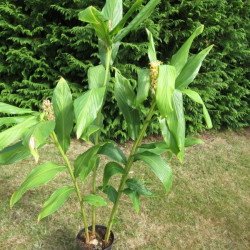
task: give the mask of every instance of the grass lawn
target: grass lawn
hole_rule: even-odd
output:
[[[123,195],[118,215],[118,223],[114,225],[115,238],[114,249],[229,249],[250,249],[250,198],[249,194],[250,188],[250,128],[239,132],[211,132],[200,135],[205,144],[186,149],[185,159],[182,165],[174,158],[170,161],[174,175],[173,187],[168,196],[164,196],[164,189],[148,167],[139,162],[134,165],[131,172],[131,177],[136,177],[145,183],[149,189],[153,190],[158,196],[154,198],[142,197],[139,215],[133,210],[129,199]],[[37,217],[43,204],[54,190],[64,185],[71,185],[70,179],[67,172],[60,173],[54,180],[43,186],[27,192],[13,208],[9,210],[9,201],[12,194],[19,186],[27,175],[34,167],[33,159],[30,157],[17,164],[0,167],[0,249],[43,249],[48,250],[75,249],[75,236],[82,226],[80,218],[73,214],[78,211],[78,203],[74,195],[55,213],[37,224]],[[62,162],[53,145],[48,145],[40,151],[40,163],[50,160],[57,162]],[[73,163],[77,154],[84,151],[88,146],[75,140],[69,151],[70,158]],[[97,223],[107,225],[107,209],[98,208]],[[85,194],[89,193],[90,180],[87,180],[83,190]],[[113,183],[117,183],[120,177],[113,176]],[[101,172],[97,182],[101,184]],[[128,149],[131,143],[122,146]],[[103,172],[103,166],[98,171]],[[103,162],[108,161],[104,157]],[[109,211],[112,205],[109,203]]]

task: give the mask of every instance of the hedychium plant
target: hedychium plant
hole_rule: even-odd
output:
[[[154,194],[135,178],[130,178],[129,173],[134,162],[139,161],[145,162],[164,185],[167,194],[170,190],[172,182],[172,170],[165,160],[160,155],[165,152],[173,153],[183,162],[184,148],[203,142],[199,139],[186,137],[185,130],[185,121],[183,105],[183,94],[187,95],[194,101],[202,105],[205,119],[209,129],[213,126],[205,106],[198,93],[188,88],[189,84],[194,80],[200,69],[202,62],[213,46],[208,47],[196,55],[189,56],[189,51],[194,38],[203,32],[203,26],[198,27],[190,37],[172,58],[169,65],[158,62],[152,34],[147,30],[149,41],[148,53],[150,64],[150,69],[139,69],[138,74],[138,81],[136,93],[128,80],[115,68],[115,78],[114,95],[118,105],[128,125],[128,134],[135,141],[127,158],[115,142],[109,141],[99,142],[103,119],[102,112],[111,75],[110,71],[119,48],[120,41],[148,17],[160,0],[150,0],[125,28],[125,25],[129,17],[136,11],[143,1],[137,0],[126,14],[122,16],[122,0],[107,0],[103,10],[99,11],[92,6],[79,13],[80,20],[87,22],[93,27],[98,38],[101,65],[91,67],[88,72],[88,80],[89,90],[73,101],[70,89],[66,81],[62,77],[53,92],[52,102],[44,100],[41,112],[18,108],[8,104],[0,103],[0,112],[12,116],[0,118],[0,125],[13,125],[0,133],[0,165],[6,165],[19,161],[32,154],[37,164],[39,160],[39,149],[52,140],[64,161],[64,165],[58,164],[52,161],[44,163],[34,168],[11,198],[10,204],[11,208],[22,196],[27,190],[45,184],[56,176],[60,171],[68,171],[72,181],[72,185],[62,187],[55,191],[45,203],[38,217],[38,221],[57,211],[74,191],[77,196],[85,232],[86,243],[92,244],[91,237],[95,235],[95,207],[108,205],[105,199],[99,195],[96,182],[97,169],[100,163],[99,155],[106,155],[112,160],[105,165],[103,177],[102,190],[113,204],[105,236],[105,245],[108,245],[111,231],[122,195],[124,194],[129,196],[137,213],[139,212],[140,196],[154,196]],[[76,158],[72,166],[66,154],[70,144],[72,130],[76,132],[77,138],[92,142],[92,146]],[[153,116],[158,119],[164,141],[155,143],[141,144],[149,123]],[[92,172],[92,193],[83,195],[78,180],[84,183]],[[150,109],[143,123],[140,122],[140,106],[146,100],[151,102]],[[90,236],[85,206],[86,202],[92,206],[92,231]],[[109,180],[116,174],[122,175],[118,189],[109,184]]]
[[[98,38],[100,57],[102,65],[96,66],[89,69],[88,76],[89,91],[85,92],[82,96],[73,101],[70,89],[65,80],[61,78],[55,89],[53,94],[52,103],[48,100],[43,101],[42,112],[37,112],[27,109],[23,109],[4,103],[0,103],[0,112],[11,116],[0,118],[0,125],[10,125],[11,127],[0,133],[0,165],[5,165],[20,161],[31,154],[33,155],[36,163],[40,162],[38,150],[46,144],[51,139],[61,155],[65,164],[64,166],[58,164],[51,161],[43,164],[33,169],[17,191],[11,197],[10,205],[11,209],[27,190],[44,184],[54,178],[58,172],[67,170],[72,180],[72,186],[64,186],[55,191],[45,203],[41,212],[38,217],[38,221],[53,213],[61,207],[71,194],[75,191],[79,202],[83,224],[85,229],[86,243],[91,243],[88,230],[88,223],[84,206],[85,202],[89,203],[92,207],[92,235],[95,235],[95,207],[107,205],[106,201],[100,196],[96,195],[96,173],[99,162],[99,155],[103,154],[108,156],[115,162],[111,162],[106,169],[104,181],[108,181],[108,176],[113,173],[112,169],[123,174],[123,170],[118,163],[125,165],[127,161],[125,156],[115,143],[110,141],[99,143],[99,133],[101,132],[103,116],[101,112],[104,104],[110,76],[110,67],[113,63],[119,48],[120,41],[132,30],[136,29],[151,13],[160,0],[150,0],[140,11],[130,23],[125,27],[126,22],[131,16],[142,4],[143,0],[137,0],[132,6],[127,13],[123,16],[123,6],[122,0],[107,0],[105,6],[101,12],[91,6],[79,14],[79,19],[86,22],[90,23],[95,30]],[[95,145],[82,154],[78,156],[74,163],[74,168],[71,164],[67,155],[67,151],[70,145],[70,136],[73,130],[76,131],[76,136],[87,141],[91,141]],[[83,197],[77,181],[78,177],[84,183],[91,171],[93,172],[92,193]],[[113,190],[107,186],[104,190],[109,196]],[[74,120],[76,125],[74,130]]]

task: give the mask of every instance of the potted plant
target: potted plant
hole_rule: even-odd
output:
[[[0,103],[0,112],[13,116],[2,118],[6,125],[11,124],[11,127],[0,133],[0,165],[4,165],[19,161],[31,154],[34,156],[35,162],[39,163],[39,155],[38,150],[48,142],[48,137],[52,140],[64,161],[65,165],[61,165],[51,161],[45,163],[33,169],[17,191],[12,195],[10,203],[11,209],[27,190],[44,184],[52,179],[61,171],[68,171],[72,181],[72,185],[62,187],[55,191],[45,203],[38,217],[38,222],[60,208],[74,191],[79,201],[80,212],[84,227],[77,235],[78,249],[110,249],[115,238],[111,231],[122,195],[127,195],[131,198],[134,208],[138,213],[140,196],[153,196],[152,192],[145,187],[143,183],[134,178],[130,178],[129,173],[135,161],[144,161],[163,184],[167,195],[172,183],[172,170],[165,160],[160,156],[164,152],[174,153],[182,163],[185,147],[203,142],[197,138],[185,138],[185,120],[183,108],[183,93],[202,105],[205,119],[209,129],[212,124],[206,108],[201,98],[197,92],[187,88],[197,75],[202,62],[213,46],[211,46],[194,55],[189,58],[189,51],[194,38],[203,32],[203,26],[198,27],[190,37],[172,58],[168,65],[158,61],[152,34],[147,30],[149,40],[148,53],[151,68],[138,70],[138,82],[136,92],[118,69],[114,68],[115,76],[114,95],[118,105],[128,125],[128,136],[135,141],[127,158],[115,142],[109,141],[99,142],[99,136],[102,126],[102,108],[105,103],[106,94],[110,76],[110,70],[119,49],[120,41],[148,17],[160,0],[150,0],[128,25],[124,27],[128,19],[141,4],[143,0],[137,0],[126,14],[122,17],[122,0],[107,0],[102,12],[99,11],[92,6],[79,13],[79,19],[90,24],[94,29],[98,38],[100,58],[102,64],[89,69],[88,74],[89,90],[75,100],[72,100],[72,95],[66,81],[62,77],[53,92],[52,102],[46,99],[43,103],[42,112],[35,112],[31,110],[18,108],[8,104]],[[99,155],[106,155],[112,160],[105,165],[101,189],[114,204],[106,227],[96,225],[96,206],[107,206],[106,200],[98,194],[96,180],[97,170],[100,163]],[[77,137],[93,143],[91,147],[76,158],[73,167],[68,159],[67,152],[71,140],[70,136],[74,127],[75,120],[75,132]],[[155,143],[141,144],[149,123],[154,115],[158,119],[164,141]],[[92,174],[92,193],[83,197],[81,193],[77,179],[81,180],[83,184],[91,172]],[[141,123],[139,117],[140,107],[147,98],[151,104],[145,120]],[[110,177],[119,173],[121,177],[118,190],[109,184]],[[89,228],[85,207],[86,202],[92,206],[92,224]]]

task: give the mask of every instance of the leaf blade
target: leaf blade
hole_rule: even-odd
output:
[[[51,162],[47,162],[33,169],[21,185],[19,189],[15,192],[13,194],[10,201],[10,207],[12,208],[15,203],[20,199],[27,190],[31,189],[44,184],[48,182],[55,177],[57,173],[66,169],[66,167],[65,166],[61,166],[55,163]]]
[[[84,202],[86,202],[93,206],[107,206],[107,202],[100,196],[99,195],[89,194],[91,195],[84,196],[83,201]]]
[[[38,217],[38,222],[42,219],[48,216],[56,211],[63,205],[74,190],[74,188],[69,186],[63,186],[54,192],[46,202],[45,202],[41,212],[40,213]]]
[[[68,149],[70,145],[70,135],[73,128],[73,122],[74,118],[73,105],[72,97],[70,89],[66,81],[62,78],[61,78],[53,92],[52,102],[53,104],[54,112],[56,121],[55,132],[57,136],[59,142],[64,152],[66,152]]]
[[[76,130],[77,138],[79,139],[84,131],[96,118],[99,111],[102,106],[103,101],[105,93],[105,87],[101,88],[95,88],[88,91],[74,101],[74,108],[76,120],[76,124],[77,132]]]
[[[156,176],[157,176],[164,186],[167,194],[169,192],[172,184],[172,170],[168,164],[158,155],[148,152],[142,152],[144,153],[137,154],[135,155],[135,159],[138,160],[140,160],[144,162],[149,166]]]

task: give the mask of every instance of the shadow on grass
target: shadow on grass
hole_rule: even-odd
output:
[[[62,228],[50,231],[49,234],[48,234],[43,237],[42,246],[43,244],[43,249],[54,250],[67,250],[72,249],[72,250],[76,249],[76,243],[75,239],[77,232],[73,232],[71,228],[69,226],[65,225],[65,226],[62,230]]]

